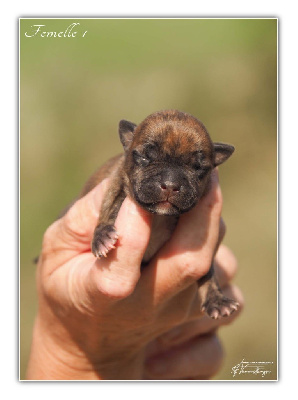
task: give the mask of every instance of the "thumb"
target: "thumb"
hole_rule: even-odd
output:
[[[140,265],[149,242],[151,227],[152,215],[144,210],[129,198],[127,197],[122,204],[115,223],[116,228],[119,238],[115,249],[110,252],[107,258],[97,259],[94,263],[94,267],[92,273],[92,279],[96,284],[98,289],[106,295],[113,298],[122,298],[126,297],[132,293],[140,277]]]
[[[76,201],[64,216],[53,223],[46,231],[43,238],[42,253],[41,258],[45,259],[53,254],[56,257],[61,258],[60,265],[72,257],[76,255],[89,250],[93,232],[97,222],[101,205],[109,183],[109,179],[105,179],[85,196]]]

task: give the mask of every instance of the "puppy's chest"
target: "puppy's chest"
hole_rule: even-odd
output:
[[[173,216],[166,216],[154,215],[152,223],[151,234],[149,241],[149,243],[142,261],[145,263],[149,262],[152,258],[163,245],[168,241],[172,234],[176,226],[179,217]]]

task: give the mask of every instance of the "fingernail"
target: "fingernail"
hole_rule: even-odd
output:
[[[132,201],[129,197],[127,201],[129,202],[128,205],[128,210],[129,214],[136,215],[138,215],[140,213],[140,209],[134,201]]]

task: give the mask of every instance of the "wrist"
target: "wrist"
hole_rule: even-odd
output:
[[[94,370],[92,364],[78,346],[73,343],[66,331],[62,342],[53,337],[38,314],[35,322],[33,332],[30,356],[27,371],[27,380],[97,380],[102,378]]]
[[[118,354],[118,357],[100,362],[101,357],[89,357],[71,337],[63,325],[58,323],[54,324],[45,322],[41,316],[37,315],[33,330],[31,350],[27,371],[27,379],[30,380],[126,380],[136,380],[143,379],[143,375],[144,355],[142,351],[130,356],[124,357]]]

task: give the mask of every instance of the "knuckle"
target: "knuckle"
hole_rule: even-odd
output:
[[[58,300],[59,296],[58,293],[57,288],[54,281],[46,274],[42,271],[38,274],[38,284],[39,290],[42,294],[50,306],[57,306],[59,302]]]
[[[85,226],[87,226],[83,223],[78,224],[78,221],[82,221],[84,218],[84,214],[80,212],[80,208],[78,207],[72,207],[65,215],[61,220],[61,222],[65,231],[66,232],[71,236],[84,237],[82,236],[86,235],[86,230]],[[78,200],[82,202],[82,199]]]
[[[134,291],[135,287],[135,285],[129,282],[129,283],[123,285],[122,283],[121,288],[122,289],[117,288],[119,289],[113,293],[114,298],[118,298],[121,299],[129,297]]]
[[[39,260],[43,259],[45,260],[53,251],[57,246],[57,238],[59,235],[60,230],[59,227],[60,221],[56,221],[48,227],[44,233],[42,241],[42,246],[40,255]]]
[[[181,258],[179,262],[179,266],[182,276],[186,279],[192,280],[194,281],[199,279],[203,276],[207,274],[211,266],[212,260],[212,256],[208,257],[208,256],[198,258],[195,254],[184,254]]]
[[[216,265],[219,271],[224,278],[224,282],[228,282],[234,278],[237,272],[238,268],[238,262],[236,257],[230,249],[226,246],[222,244],[219,248],[217,253],[215,257]]]
[[[206,275],[209,271],[211,267],[212,262],[212,258],[211,258],[207,260],[209,261],[208,262],[202,263],[200,267],[200,274],[199,278],[200,278]]]
[[[55,228],[57,225],[57,221],[56,221],[48,227],[44,233],[43,238],[43,245],[45,245],[45,246],[53,240],[53,236],[55,236],[54,232]]]
[[[115,282],[114,280],[108,279],[103,279],[102,281],[98,283],[98,290],[105,296],[111,300],[120,300],[124,299],[128,297],[133,293],[135,288],[135,284],[134,282],[126,281],[121,281]]]

